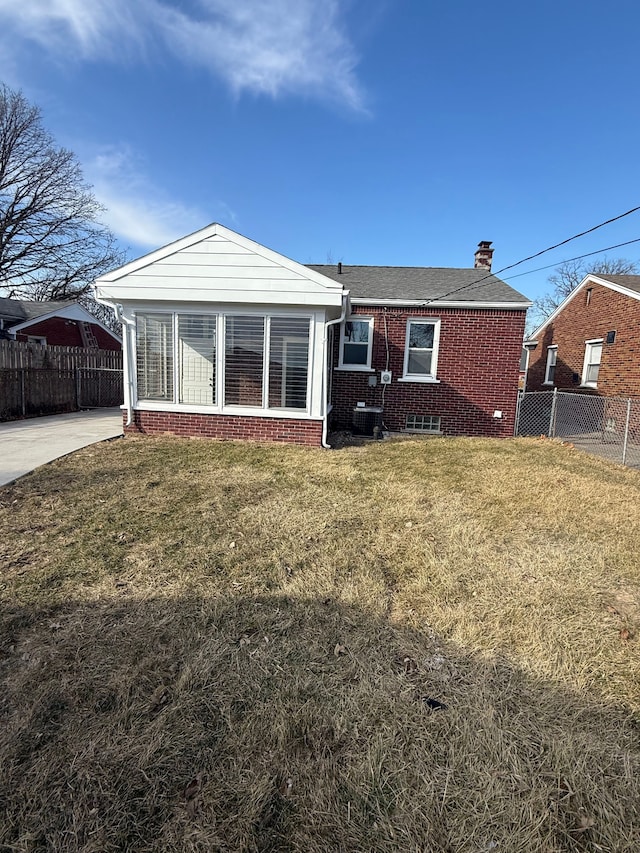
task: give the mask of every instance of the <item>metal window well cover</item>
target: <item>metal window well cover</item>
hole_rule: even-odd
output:
[[[356,407],[353,409],[352,432],[357,435],[374,436],[374,427],[382,428],[382,422],[383,408],[374,406],[366,406],[364,407]]]

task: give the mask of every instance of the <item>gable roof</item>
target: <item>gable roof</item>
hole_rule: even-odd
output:
[[[27,329],[31,326],[39,322],[53,318],[60,318],[89,323],[100,327],[119,343],[123,343],[121,337],[79,303],[75,301],[59,301],[31,302],[2,298],[0,302],[0,316],[13,321],[7,328],[11,336]],[[9,305],[6,309],[14,311],[13,315],[4,314],[5,303],[15,303],[15,305]],[[23,316],[15,316],[18,309]]]
[[[587,277],[593,280],[598,281],[604,284],[611,283],[627,290],[637,292],[640,296],[640,275],[632,275],[628,274],[624,275],[615,275],[593,274]]]
[[[67,307],[73,303],[69,301],[52,301],[38,302],[2,297],[0,300],[0,314],[3,318],[15,320],[19,322],[31,320]]]
[[[495,276],[481,269],[457,268],[368,266],[353,266],[342,264],[340,273],[336,265],[308,265],[314,270],[340,283],[350,291],[352,301],[389,301],[409,303],[434,302],[507,304],[524,308],[531,304],[528,299]]]
[[[209,301],[277,304],[308,305],[340,307],[345,293],[342,284],[326,277],[217,223],[213,224],[99,277],[94,286],[97,297],[111,304],[129,300],[178,301],[205,302]]]
[[[558,306],[525,341],[534,342],[539,334],[557,317],[572,300],[580,292],[589,284],[598,284],[620,293],[630,298],[640,300],[640,275],[618,275],[588,274],[565,298]]]

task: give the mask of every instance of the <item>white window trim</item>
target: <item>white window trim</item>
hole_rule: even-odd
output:
[[[368,316],[354,315],[347,318],[340,326],[339,360],[337,370],[348,371],[369,372],[373,372],[373,368],[371,367],[374,326],[374,318]],[[343,357],[345,338],[345,330],[347,322],[363,322],[369,324],[369,330],[367,354],[367,360],[366,364],[360,365],[344,364]]]
[[[594,345],[601,345],[601,360],[602,358],[602,353],[604,349],[604,338],[599,338],[597,339],[585,340],[585,351],[583,363],[582,373],[581,375],[582,379],[580,387],[589,388],[597,388],[597,382],[588,382],[584,380],[589,362],[588,357],[590,353],[590,348]]]
[[[414,316],[407,319],[405,333],[404,361],[403,366],[403,375],[398,381],[410,382],[433,383],[438,383],[441,381],[437,379],[437,370],[439,350],[440,332],[440,326],[441,322],[440,318]],[[409,331],[411,323],[426,323],[434,325],[434,337],[431,362],[431,373],[427,374],[408,374],[409,349],[410,335]]]
[[[315,323],[313,314],[278,310],[263,311],[257,310],[244,310],[235,307],[229,308],[216,305],[207,310],[197,312],[207,316],[217,316],[216,355],[216,369],[217,373],[216,394],[217,403],[213,405],[201,405],[178,402],[179,394],[176,382],[178,374],[178,361],[174,351],[173,368],[173,400],[150,400],[138,398],[137,365],[137,333],[133,336],[132,357],[133,364],[134,408],[141,411],[155,411],[260,417],[287,418],[306,420],[317,420],[312,413],[313,358],[315,343]],[[306,405],[305,409],[287,409],[276,407],[266,407],[264,403],[268,398],[268,380],[263,377],[263,407],[256,407],[224,404],[225,338],[225,317],[240,315],[265,317],[265,343],[267,330],[272,317],[284,317],[309,321],[309,339],[307,389]],[[177,342],[178,315],[193,314],[195,310],[189,306],[184,306],[177,309],[148,309],[144,307],[135,310],[132,316],[134,320],[139,315],[172,315],[172,325],[173,343]],[[265,352],[265,360],[269,356]]]
[[[545,370],[545,377],[543,385],[551,386],[555,386],[555,381],[549,381],[548,376],[549,376],[550,360],[551,353],[555,352],[556,356],[556,360],[553,366],[557,368],[557,357],[558,345],[551,345],[547,347],[547,354]]]

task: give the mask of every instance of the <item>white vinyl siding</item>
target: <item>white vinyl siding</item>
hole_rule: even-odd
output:
[[[404,368],[403,379],[417,381],[436,381],[439,341],[440,321],[436,319],[416,319],[407,320],[405,345]]]
[[[582,386],[597,388],[597,383],[601,361],[603,340],[597,339],[585,342],[585,353],[582,377]]]
[[[373,318],[353,317],[342,324],[341,329],[339,363],[339,368],[353,370],[370,370],[373,339]]]
[[[544,384],[553,385],[555,381],[555,373],[557,358],[557,352],[558,348],[556,344],[552,346],[548,347]]]
[[[173,319],[171,314],[144,314],[138,316],[136,326],[137,348],[137,383],[139,399],[169,401],[173,401],[173,334],[172,329]]]
[[[122,297],[121,291],[126,278],[126,300],[169,300],[177,302],[212,302],[231,303],[303,306],[340,305],[342,297],[342,286],[236,234],[233,239],[211,234],[203,238],[129,272],[121,280],[100,283],[105,293],[112,293],[118,302]]]

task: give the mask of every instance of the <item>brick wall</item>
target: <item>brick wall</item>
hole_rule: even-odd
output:
[[[142,433],[154,435],[166,433],[189,437],[194,436],[224,439],[271,441],[316,446],[320,446],[322,438],[322,421],[310,420],[227,415],[141,411],[135,410],[134,421],[130,427],[125,427],[125,433]],[[126,422],[126,411],[123,416]]]
[[[392,430],[404,430],[407,414],[440,415],[442,431],[447,435],[513,436],[519,369],[526,312],[515,310],[431,309],[427,308],[408,311],[354,306],[353,315],[374,316],[374,333],[372,363],[376,373],[334,370],[332,422],[343,429],[351,425],[353,409],[358,401],[370,405],[384,405],[384,425]],[[441,321],[437,374],[440,384],[411,383],[397,382],[403,373],[406,326],[408,317],[439,317]],[[392,384],[383,392],[379,372],[386,368],[385,313],[387,322],[389,350],[389,368],[393,373]],[[334,367],[338,364],[339,334],[335,334]],[[377,387],[370,387],[368,382],[371,375],[377,376]],[[502,411],[503,419],[493,419],[494,410]]]
[[[549,390],[551,386],[544,385],[548,346],[558,345],[555,386],[561,389],[610,396],[640,397],[640,301],[624,295],[601,285],[593,284],[589,300],[583,288],[538,336],[538,347],[531,353],[526,387],[528,391]],[[580,389],[585,353],[585,340],[603,338],[601,365],[596,389]],[[616,331],[614,344],[606,344],[606,336],[609,331]]]
[[[27,341],[29,337],[45,337],[48,345],[53,346],[60,346],[83,347],[83,342],[77,322],[60,317],[53,317],[46,320],[33,324],[16,334],[16,340]],[[98,343],[98,348],[106,350],[121,350],[121,344],[100,326],[92,323],[91,328]]]

